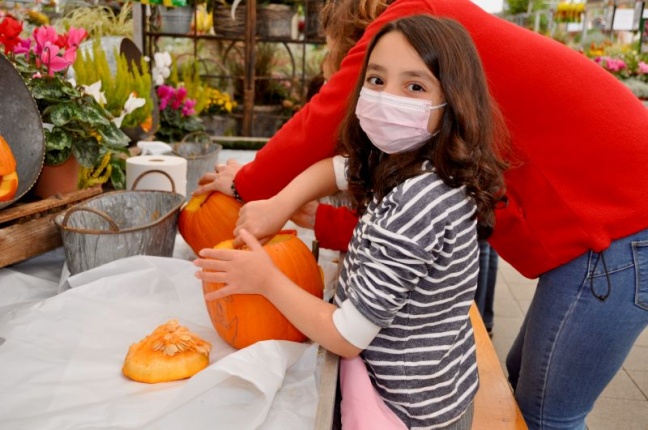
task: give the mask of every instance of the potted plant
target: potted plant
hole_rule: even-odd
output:
[[[77,83],[88,87],[101,81],[101,87],[106,99],[105,107],[118,121],[120,127],[129,137],[131,141],[142,140],[153,134],[158,125],[157,112],[154,112],[155,104],[152,80],[148,65],[142,56],[140,60],[140,64],[130,61],[114,47],[112,53],[107,53],[103,47],[103,39],[99,37],[92,40],[92,48],[81,52],[73,65],[74,74]],[[126,114],[123,109],[128,100],[134,98],[143,99],[142,105]],[[114,71],[110,66],[107,55],[111,55]]]
[[[36,27],[31,36],[25,39],[21,38],[22,23],[7,15],[0,25],[0,45],[4,46],[5,54],[20,73],[37,104],[42,118],[46,143],[45,166],[60,166],[69,162],[79,162],[78,175],[75,188],[85,188],[110,182],[117,189],[125,188],[125,159],[129,154],[127,148],[129,140],[114,121],[114,117],[102,106],[98,95],[93,96],[82,87],[66,80],[66,72],[75,60],[78,46],[87,34],[84,29],[70,28],[66,33],[60,34],[51,26]]]

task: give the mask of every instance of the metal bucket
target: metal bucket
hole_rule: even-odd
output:
[[[182,157],[187,160],[187,178],[186,191],[187,199],[191,198],[191,194],[198,184],[199,179],[205,172],[212,171],[217,163],[219,154],[222,148],[220,144],[214,143],[209,135],[203,132],[198,132],[187,135],[181,142],[172,145],[174,155]]]
[[[160,173],[168,177],[172,184],[172,192],[147,190],[114,191],[103,194],[72,207],[64,213],[55,217],[55,222],[61,232],[67,266],[69,271],[73,275],[118,259],[136,255],[147,255],[168,257],[172,256],[177,230],[177,218],[185,199],[184,195],[175,192],[175,184],[166,172],[153,170],[140,175],[133,184],[134,189],[142,177],[149,173]]]

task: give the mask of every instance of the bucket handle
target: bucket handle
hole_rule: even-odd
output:
[[[176,191],[175,183],[172,177],[166,172],[161,170],[155,169],[151,170],[150,170],[142,172],[134,181],[132,185],[132,190],[136,190],[136,188],[140,180],[145,176],[152,173],[159,173],[167,177],[169,180],[171,184],[172,192],[175,193]]]
[[[94,208],[85,206],[75,206],[69,209],[68,209],[62,221],[62,226],[67,228],[67,223],[70,216],[74,213],[78,211],[85,211],[93,213],[99,216],[109,223],[111,232],[119,232],[119,227],[115,222],[109,215],[104,212]]]
[[[189,133],[183,137],[183,139],[179,142],[182,143],[194,143],[189,141],[189,139],[194,137],[197,136],[205,136],[208,142],[211,143],[211,138],[207,132],[203,131],[195,131],[190,133]]]

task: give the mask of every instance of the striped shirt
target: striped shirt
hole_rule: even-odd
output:
[[[418,429],[441,428],[457,420],[471,403],[478,387],[478,380],[473,333],[468,314],[476,288],[479,263],[474,202],[466,196],[464,188],[450,188],[433,172],[426,172],[405,182],[394,189],[379,202],[374,199],[357,225],[343,265],[335,300],[338,306],[349,300],[361,315],[381,330],[361,354],[374,386],[387,405],[398,415],[409,428]]]

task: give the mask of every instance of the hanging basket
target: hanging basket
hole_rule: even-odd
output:
[[[245,34],[247,15],[246,7],[240,7],[235,10],[235,19],[232,19],[230,7],[226,6],[215,6],[212,13],[213,17],[213,28],[216,35],[228,37],[243,37]]]
[[[294,12],[290,6],[281,4],[268,4],[257,7],[257,32],[260,37],[291,38],[291,23]]]

